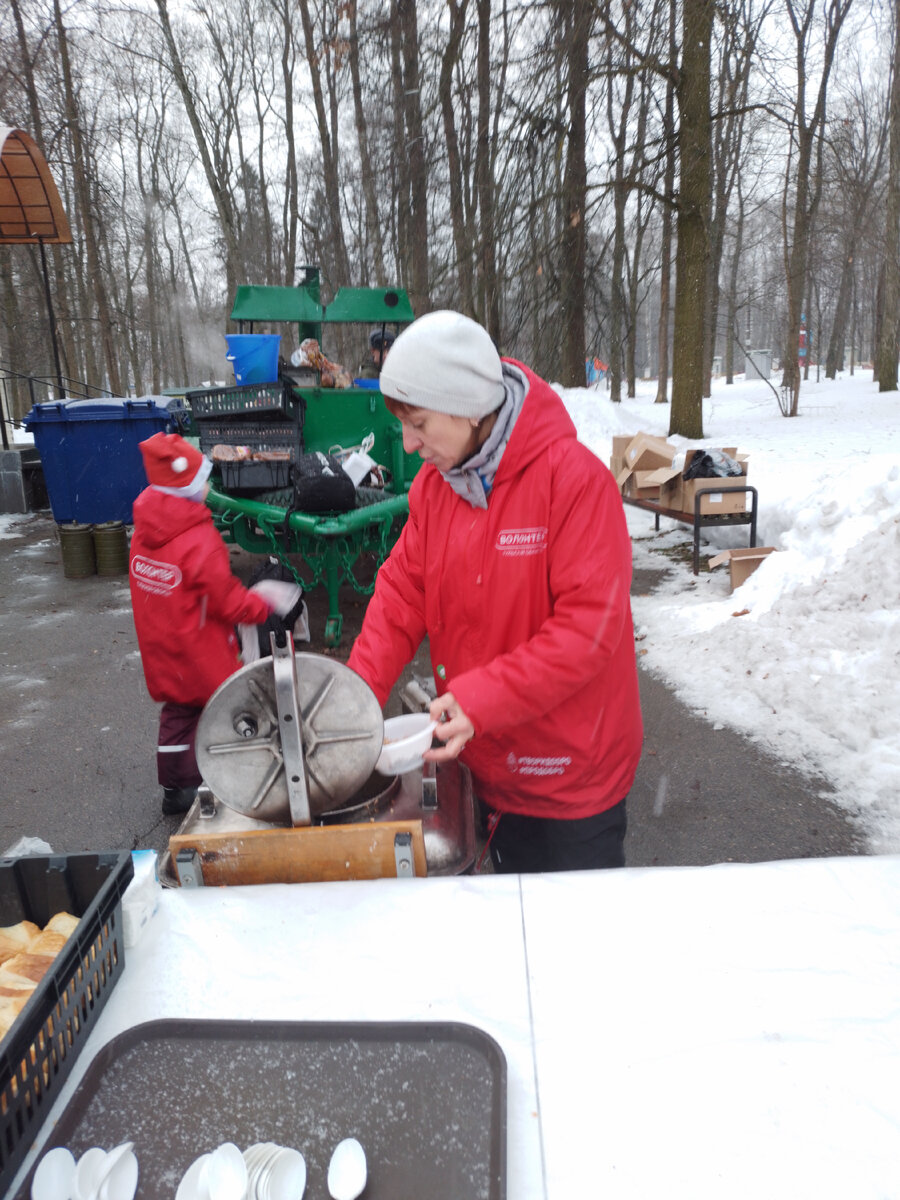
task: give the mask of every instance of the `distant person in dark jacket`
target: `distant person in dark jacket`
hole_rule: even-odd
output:
[[[370,331],[369,338],[371,361],[360,368],[359,377],[364,378],[378,378],[384,362],[395,339],[395,334],[391,331],[377,326]]]
[[[130,582],[135,626],[147,686],[152,698],[161,704],[157,765],[159,783],[163,788],[162,811],[166,816],[188,811],[201,780],[194,749],[195,732],[204,706],[216,689],[241,666],[235,626],[264,624],[273,610],[261,596],[247,590],[231,571],[228,550],[204,502],[209,488],[210,460],[179,435],[158,433],[140,444],[149,486],[138,495],[133,507],[134,530],[130,550]]]

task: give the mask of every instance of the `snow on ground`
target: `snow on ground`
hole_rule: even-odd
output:
[[[657,535],[652,514],[626,507],[637,566],[670,566],[664,584],[651,595],[634,597],[633,608],[643,667],[665,680],[685,703],[708,717],[712,729],[728,726],[755,740],[781,760],[828,780],[839,803],[855,814],[873,853],[900,853],[900,392],[879,394],[870,370],[851,375],[802,385],[798,418],[783,418],[773,391],[764,381],[715,382],[704,408],[703,443],[670,438],[677,446],[736,447],[750,456],[748,480],[759,492],[758,544],[777,548],[735,593],[729,593],[727,565],[705,574],[701,565],[719,549],[748,545],[748,526],[703,530],[700,577],[694,578],[689,564],[661,559],[656,550],[692,539],[691,528],[663,519]],[[654,404],[656,383],[639,385],[637,397],[614,405],[605,391],[559,388],[583,441],[608,463],[613,436],[640,432],[668,436],[669,406]]]

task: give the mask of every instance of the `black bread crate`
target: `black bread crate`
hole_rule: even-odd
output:
[[[239,497],[252,498],[253,494],[287,488],[292,485],[293,459],[280,459],[278,460],[245,460],[234,462],[217,462],[221,477],[222,487],[227,493]]]
[[[185,398],[189,404],[194,425],[210,417],[233,416],[246,414],[250,416],[265,413],[280,413],[291,420],[298,420],[301,408],[301,404],[286,381],[281,382],[241,385],[217,389],[193,390],[186,393]]]
[[[0,926],[14,925],[26,919],[43,928],[57,912],[68,912],[81,920],[0,1045],[0,1196],[5,1195],[48,1114],[124,968],[125,952],[122,919],[122,896],[134,874],[131,854],[126,851],[0,859]]]
[[[294,459],[302,447],[302,438],[299,428],[288,422],[273,420],[256,420],[250,419],[225,421],[221,420],[204,420],[199,426],[200,450],[210,455],[216,445],[245,446],[252,452],[264,451],[289,452]],[[212,456],[216,466],[222,465]]]
[[[200,424],[200,447],[203,452],[211,455],[224,491],[239,497],[250,497],[261,492],[290,487],[292,482],[292,467],[302,446],[300,428],[287,422],[275,420],[254,420],[246,418],[232,421],[206,420]],[[218,459],[213,451],[217,445],[246,446],[251,453],[275,452],[285,457],[265,460],[250,458],[233,461]]]

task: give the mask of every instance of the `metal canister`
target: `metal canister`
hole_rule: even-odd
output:
[[[126,531],[124,523],[120,521],[112,521],[93,525],[93,542],[95,551],[97,575],[108,576],[127,574],[129,562]]]
[[[62,555],[65,578],[76,579],[91,576],[96,573],[96,558],[91,524],[72,523],[57,526]]]

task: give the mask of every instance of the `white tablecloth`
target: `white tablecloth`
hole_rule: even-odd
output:
[[[356,1021],[463,1021],[495,1037],[507,1059],[507,1195],[513,1200],[679,1196],[693,1200],[774,1197],[861,1200],[900,1196],[900,858],[885,857],[516,877],[486,877],[166,891],[139,944],[127,951],[125,970],[58,1101],[60,1112],[99,1047],[134,1024],[166,1017]]]

